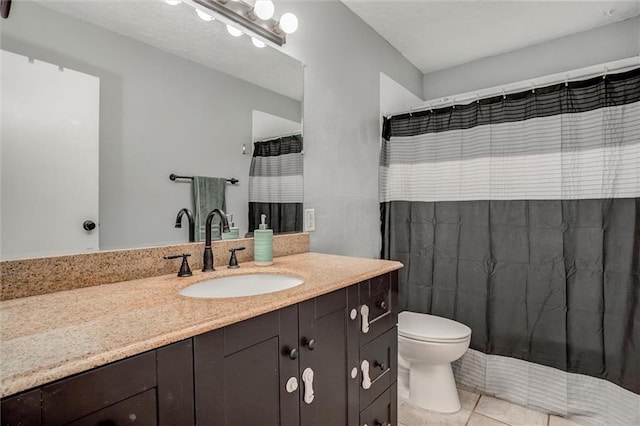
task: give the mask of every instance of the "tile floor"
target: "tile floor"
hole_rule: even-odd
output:
[[[489,396],[477,394],[463,390],[459,390],[460,401],[463,408],[459,412],[452,414],[440,414],[424,410],[402,401],[399,402],[398,418],[400,426],[427,426],[431,425],[454,426],[575,426],[578,424],[559,417],[531,410],[515,404]]]

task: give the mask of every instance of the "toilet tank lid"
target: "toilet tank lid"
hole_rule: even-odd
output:
[[[472,330],[467,326],[458,322],[445,318],[427,314],[404,311],[399,314],[398,319],[398,334],[405,337],[420,340],[432,340],[436,341],[457,340],[466,338],[470,335]]]

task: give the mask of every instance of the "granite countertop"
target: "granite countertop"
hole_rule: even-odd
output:
[[[174,274],[102,285],[0,302],[0,397],[6,396],[102,365],[284,307],[401,268],[400,262],[310,253],[275,258],[273,266],[257,267],[251,262],[241,264],[241,268],[234,270],[219,268],[213,273],[194,272],[193,277],[179,278]],[[196,282],[221,276],[252,273],[280,273],[297,275],[305,279],[302,285],[278,292],[262,295],[222,299],[199,299],[178,295],[180,289]]]

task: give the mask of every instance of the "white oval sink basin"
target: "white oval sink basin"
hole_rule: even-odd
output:
[[[201,298],[224,298],[249,296],[270,293],[287,289],[300,285],[304,282],[302,278],[291,275],[262,273],[260,274],[252,274],[228,276],[215,278],[193,284],[180,290],[179,294],[190,297]]]

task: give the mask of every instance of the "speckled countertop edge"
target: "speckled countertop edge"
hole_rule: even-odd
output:
[[[0,397],[8,396],[59,379],[219,328],[324,294],[403,267],[399,262],[311,253],[303,253],[274,259],[274,266],[258,267],[251,262],[242,263],[239,270],[220,269],[212,273],[195,272],[192,277],[178,278],[173,274],[78,289],[0,302]],[[197,299],[178,295],[180,289],[194,283],[215,277],[264,272],[298,275],[304,279],[304,284],[293,288],[263,295],[221,299]]]

